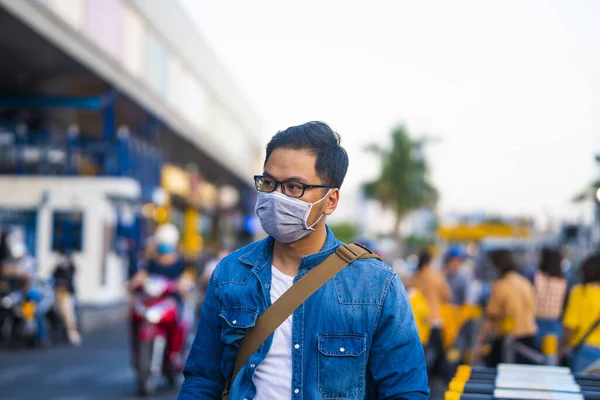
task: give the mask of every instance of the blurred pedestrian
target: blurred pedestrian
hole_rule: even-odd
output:
[[[464,249],[460,246],[453,246],[449,248],[444,257],[444,272],[449,285],[452,291],[452,304],[460,306],[466,303],[469,298],[470,286],[473,280],[471,276],[465,271],[461,269],[465,260],[467,255]]]
[[[475,305],[480,297],[480,291],[481,285],[475,281],[471,271],[467,271],[465,267],[465,261],[468,255],[464,247],[458,245],[454,245],[449,248],[444,256],[444,272],[448,283],[452,291],[452,298],[451,302],[454,307],[447,308],[452,311],[451,318],[446,317],[446,324],[445,328],[449,333],[447,337],[454,338],[448,340],[452,342],[452,348],[457,349],[461,353],[457,360],[454,356],[455,363],[467,361],[465,356],[472,346],[476,339],[476,330],[475,317],[471,312],[472,308],[462,306],[467,305]],[[450,333],[455,332],[455,337]]]
[[[527,278],[518,273],[518,266],[509,250],[502,249],[490,252],[489,259],[498,272],[499,278],[493,285],[489,300],[486,309],[478,340],[475,347],[473,358],[473,363],[478,363],[481,349],[490,335],[493,335],[492,348],[487,362],[490,367],[494,367],[502,361],[503,349],[503,322],[507,319],[511,320],[514,327],[512,334],[517,342],[533,348],[537,329],[535,321],[536,311],[536,304],[534,287]],[[531,361],[517,354],[516,363],[531,363]]]
[[[9,238],[9,232],[7,231],[0,231],[0,275],[2,270],[2,268],[1,270],[3,264],[8,261],[10,257]]]
[[[429,342],[431,331],[429,306],[426,297],[417,289],[413,287],[407,289],[408,296],[415,319],[415,321],[421,342],[422,345],[425,349]]]
[[[407,285],[409,289],[417,289],[424,296],[427,301],[429,310],[429,321],[431,329],[428,343],[425,350],[428,372],[430,377],[437,377],[446,378],[446,370],[445,353],[443,343],[442,331],[443,325],[441,313],[442,304],[452,301],[452,292],[443,275],[432,267],[432,258],[430,253],[426,251],[422,251],[418,260],[417,271]]]
[[[35,277],[36,271],[35,260],[29,252],[25,243],[18,241],[10,244],[10,257],[3,267],[3,274],[10,279],[14,279],[19,282],[20,288],[27,298],[36,302],[35,316],[37,324],[37,339],[42,346],[49,346],[48,329],[46,315],[54,300],[44,295],[44,291],[36,284]]]
[[[77,327],[76,306],[76,302],[75,278],[76,268],[70,252],[59,250],[59,260],[53,271],[54,285],[59,310],[67,332],[68,339],[72,345],[77,346],[81,345],[81,337]]]
[[[567,288],[567,281],[564,276],[562,268],[563,255],[559,250],[551,248],[542,248],[539,269],[536,273],[534,279],[534,285],[536,293],[536,320],[538,328],[538,333],[536,339],[536,345],[541,350],[542,338],[547,335],[556,335],[560,342],[562,335],[562,328],[561,319]]]
[[[563,320],[564,327],[563,354],[571,353],[570,368],[576,373],[582,371],[596,361],[600,360],[600,331],[598,327],[600,320],[600,253],[596,253],[585,259],[581,267],[581,284],[575,285],[570,294]]]
[[[131,238],[127,238],[125,244],[126,242],[126,246],[127,266],[128,266],[127,271],[128,276],[127,279],[130,280],[137,273],[140,268],[140,251],[135,240]]]
[[[177,371],[183,368],[182,351],[185,339],[185,329],[189,295],[194,286],[193,273],[187,269],[187,265],[181,252],[178,247],[180,236],[178,228],[173,223],[165,223],[156,229],[153,242],[156,246],[155,250],[147,254],[153,254],[152,258],[147,261],[129,281],[128,286],[132,293],[144,286],[148,279],[153,276],[177,282],[178,290],[174,293],[167,295],[178,304],[177,321],[167,324],[168,336],[168,364]],[[141,322],[133,317],[132,308],[130,323],[131,330],[133,363],[138,367],[140,358],[139,347],[139,332],[143,326]]]
[[[35,278],[35,261],[29,252],[25,244],[19,241],[20,242],[10,243],[9,254],[4,261],[3,272],[4,276],[12,279],[16,279],[20,281],[21,290],[27,291]]]
[[[10,256],[9,239],[9,233],[6,231],[0,231],[0,293],[8,292],[11,287],[11,283],[9,277],[4,275],[4,268],[5,264],[9,261]]]

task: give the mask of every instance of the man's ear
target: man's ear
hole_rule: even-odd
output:
[[[340,196],[340,192],[339,189],[335,188],[330,191],[330,192],[324,200],[325,206],[323,213],[326,215],[330,215],[336,210],[339,200]]]

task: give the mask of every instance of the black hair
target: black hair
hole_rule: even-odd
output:
[[[428,251],[424,250],[421,252],[418,257],[418,261],[417,270],[419,271],[423,269],[423,268],[431,263],[432,258],[431,254]]]
[[[583,284],[594,283],[600,283],[600,252],[596,252],[591,255],[582,263],[581,270],[581,279]]]
[[[552,277],[563,278],[564,276],[562,269],[562,263],[563,257],[561,252],[557,249],[546,247],[541,250],[541,258],[539,268],[540,271]]]
[[[494,250],[489,253],[489,258],[491,262],[495,267],[498,271],[500,276],[503,276],[509,272],[518,271],[518,266],[514,259],[511,251],[504,249],[497,249],[499,250]]]
[[[344,148],[340,145],[341,139],[340,135],[332,130],[327,124],[317,121],[313,121],[300,125],[290,127],[275,134],[267,145],[266,150],[265,166],[274,149],[283,148],[298,150],[307,150],[316,156],[316,163],[315,167],[316,173],[325,185],[335,188],[340,188],[343,182],[348,169],[349,161],[348,156]]]

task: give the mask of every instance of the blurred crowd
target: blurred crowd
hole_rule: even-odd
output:
[[[421,252],[414,275],[405,281],[422,343],[424,347],[430,378],[448,380],[460,364],[482,365],[493,367],[506,360],[507,346],[518,347],[511,362],[530,364],[553,362],[568,366],[575,372],[582,372],[594,367],[600,359],[600,252],[589,254],[579,266],[565,273],[569,264],[558,248],[545,247],[538,252],[536,266],[521,262],[522,258],[507,249],[495,249],[487,253],[482,268],[494,269],[492,274],[468,268],[469,256],[460,246],[452,246],[444,254],[438,266],[427,251]],[[481,277],[490,275],[495,276],[490,281]],[[555,358],[545,357],[549,354],[556,354]],[[505,340],[509,335],[513,342]]]

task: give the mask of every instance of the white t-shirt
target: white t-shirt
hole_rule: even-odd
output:
[[[292,314],[275,330],[272,344],[264,360],[257,368],[254,375],[253,380],[256,387],[256,395],[255,400],[282,400],[291,399],[292,373]],[[271,302],[273,303],[286,291],[293,285],[294,278],[283,273],[272,265],[272,281],[270,291]]]

